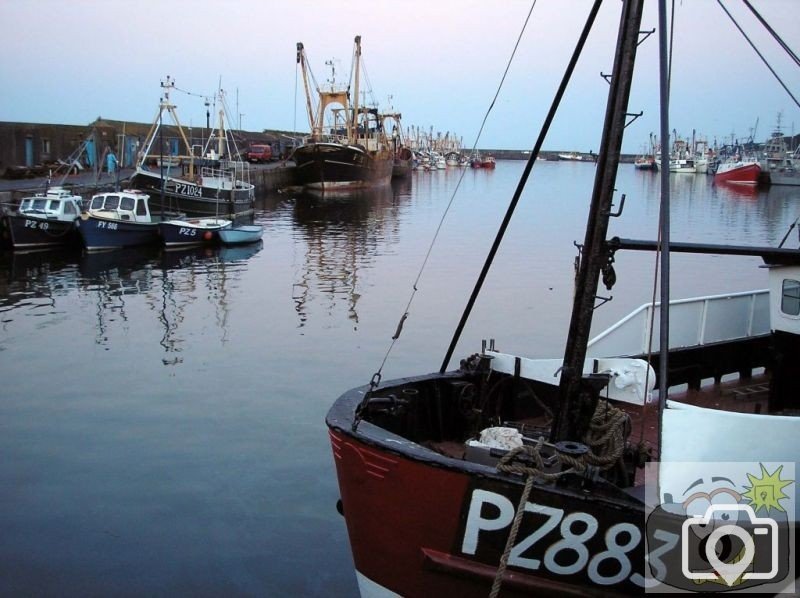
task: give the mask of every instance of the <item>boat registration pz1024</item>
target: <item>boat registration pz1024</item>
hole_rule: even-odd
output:
[[[570,501],[565,495],[563,503],[558,506],[540,504],[531,500],[525,503],[523,518],[508,560],[508,566],[556,579],[560,576],[580,576],[600,586],[616,587],[623,591],[640,591],[644,586],[644,552],[641,528],[632,521],[626,521],[624,512],[620,509],[618,521],[608,521],[608,510],[603,511],[604,521],[588,512],[571,508]],[[503,552],[518,504],[499,492],[475,488],[469,497],[460,550],[462,554],[496,566]],[[578,507],[586,508],[588,503],[575,501]]]
[[[174,192],[179,195],[182,195],[192,197],[202,197],[202,190],[199,186],[189,183],[180,183],[176,182],[174,186]]]

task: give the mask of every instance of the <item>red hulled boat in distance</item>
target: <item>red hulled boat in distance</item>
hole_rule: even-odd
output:
[[[757,185],[761,171],[761,167],[756,159],[736,159],[720,163],[715,173],[714,178],[714,183],[721,182],[734,184]]]

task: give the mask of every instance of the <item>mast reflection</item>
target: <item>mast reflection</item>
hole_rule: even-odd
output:
[[[344,310],[355,331],[359,324],[358,303],[364,293],[359,277],[359,271],[372,267],[377,248],[397,242],[399,222],[398,214],[401,204],[410,197],[410,181],[402,181],[398,184],[344,195],[296,195],[293,214],[295,237],[302,243],[304,255],[295,277],[292,297],[298,317],[298,329],[306,326],[313,311],[312,306],[315,302],[327,317],[335,317],[338,310]]]
[[[125,334],[146,335],[147,323],[141,320],[142,310],[154,313],[161,330],[158,342],[165,354],[162,359],[164,365],[179,365],[190,334],[187,311],[191,305],[202,321],[212,320],[220,331],[220,343],[227,343],[227,325],[230,306],[227,286],[243,276],[247,260],[264,247],[260,242],[252,245],[232,247],[201,247],[168,251],[158,247],[140,247],[104,252],[85,253],[60,250],[29,252],[7,252],[0,254],[0,312],[4,325],[10,328],[21,318],[40,315],[43,306],[50,312],[68,314],[76,309],[91,308],[94,324],[88,333],[93,334],[95,344],[109,347],[115,342],[111,332],[120,330]],[[210,307],[213,318],[201,317]]]

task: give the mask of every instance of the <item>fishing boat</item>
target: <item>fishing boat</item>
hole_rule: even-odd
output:
[[[690,149],[687,141],[678,138],[676,133],[673,131],[675,138],[668,159],[668,171],[672,173],[687,174],[697,174],[697,169],[696,160]],[[662,157],[660,151],[655,155],[655,160],[657,168],[662,168]]]
[[[473,155],[469,160],[469,164],[472,168],[493,169],[496,167],[496,159],[492,156],[483,156],[478,152]]]
[[[757,159],[753,157],[741,157],[737,154],[730,159],[719,163],[714,175],[714,183],[721,182],[733,184],[755,185],[758,184],[761,168]]]
[[[174,80],[168,76],[161,84],[162,93],[157,114],[138,156],[135,170],[130,179],[130,185],[151,195],[153,211],[167,210],[200,217],[229,217],[251,213],[254,205],[254,186],[250,180],[250,164],[240,157],[241,153],[226,122],[230,122],[224,92],[219,90],[214,101],[219,103],[216,128],[211,129],[208,138],[197,144],[190,140],[180,122],[170,95],[176,90]],[[168,131],[165,116],[172,124]]]
[[[651,305],[645,316],[632,316],[589,343],[600,275],[609,289],[617,278],[612,266],[616,251],[655,250],[661,243],[607,238],[609,219],[623,212],[612,207],[629,94],[641,26],[643,0],[624,0],[603,133],[584,244],[580,246],[572,316],[563,359],[537,360],[501,352],[492,341],[448,371],[453,351],[547,132],[543,129],[440,369],[432,373],[383,382],[380,367],[368,384],[346,392],[335,401],[326,418],[341,495],[338,507],[346,522],[361,596],[497,596],[550,595],[589,596],[640,595],[655,582],[670,584],[667,574],[681,569],[681,548],[674,533],[649,524],[640,468],[651,459],[669,462],[737,458],[793,460],[800,419],[789,415],[797,406],[800,387],[791,358],[800,347],[800,281],[800,249],[684,245],[682,251],[761,256],[770,267],[770,292],[717,298],[716,309],[709,309],[710,297],[671,306],[667,273],[661,272],[667,312],[677,317],[659,332],[662,348],[652,365],[647,361],[648,344],[634,348],[629,340],[645,338],[657,306]],[[759,408],[729,396],[722,407],[700,401],[700,379],[742,373],[739,383],[754,383],[745,374],[769,362],[772,379],[763,386]],[[571,62],[576,63],[597,11],[596,3]],[[680,404],[669,387],[688,382],[692,390]],[[668,209],[669,173],[661,173],[663,209]],[[657,492],[670,487],[669,468],[660,468]],[[660,52],[661,86],[666,89],[666,46]],[[776,578],[786,581],[789,558],[775,569]],[[658,404],[651,403],[656,377],[659,385]],[[407,314],[402,316],[392,341],[400,336]],[[666,226],[661,234],[663,246],[671,247]],[[759,583],[745,578],[736,587],[747,588]],[[771,442],[763,448],[751,431]],[[549,114],[554,115],[560,99],[560,89]],[[661,20],[660,37],[665,40],[666,23]],[[701,311],[705,328],[697,331]],[[780,531],[781,547],[789,537]],[[765,312],[775,318],[765,325]]]
[[[641,153],[634,159],[634,167],[638,170],[656,171],[658,168],[655,157],[655,144],[653,135],[651,132],[650,137],[649,146],[643,149]]]
[[[82,210],[82,198],[63,187],[51,187],[45,193],[23,198],[16,209],[3,214],[2,219],[3,236],[13,249],[37,249],[79,243],[75,223]]]
[[[76,222],[84,247],[89,251],[95,251],[145,245],[158,245],[161,241],[158,224],[165,218],[173,219],[178,215],[173,213],[166,215],[153,215],[150,210],[149,202],[150,196],[138,190],[128,190],[95,194],[91,199],[87,208]]]
[[[341,191],[345,192],[388,184],[391,180],[394,164],[394,155],[384,131],[377,108],[360,105],[361,36],[355,36],[352,73],[353,88],[337,86],[333,64],[331,60],[332,75],[326,88],[317,87],[315,91],[319,103],[316,113],[312,107],[315,99],[309,87],[309,79],[315,80],[310,71],[303,43],[297,43],[297,61],[303,77],[311,135],[293,153],[291,159],[296,163],[295,174],[298,185],[309,191],[318,192]]]
[[[775,161],[766,160],[767,166],[766,171],[764,168],[764,161],[761,162],[762,172],[767,172],[769,184],[777,185],[800,186],[800,147],[790,154],[787,154],[782,161],[774,160]]]
[[[394,161],[392,173],[392,178],[404,178],[410,176],[411,173],[414,167],[414,156],[412,151],[408,147],[402,146],[394,152]]]
[[[231,220],[216,218],[188,218],[184,219],[171,219],[159,223],[159,231],[163,244],[168,247],[196,245],[212,245],[220,242],[220,231],[229,228],[232,224]]]
[[[481,164],[481,168],[488,169],[494,169],[496,166],[496,159],[492,156],[487,156],[482,159]]]
[[[393,159],[392,178],[404,178],[410,176],[414,165],[414,155],[411,149],[408,147],[403,135],[401,122],[402,114],[398,112],[391,111],[380,115],[381,127],[384,131],[389,131],[391,126],[391,143],[393,155]]]
[[[222,243],[226,245],[234,245],[254,243],[260,241],[263,235],[263,226],[259,225],[239,225],[241,226],[230,227],[220,230],[218,234]]]
[[[714,158],[714,150],[708,145],[708,141],[704,138],[697,139],[693,132],[693,140],[692,144],[695,166],[695,170],[697,174],[708,174],[710,166]]]
[[[765,145],[763,156],[759,162],[761,173],[765,175],[768,183],[778,185],[800,186],[800,146],[792,152],[781,129],[781,114],[779,113],[776,127]]]
[[[462,162],[462,158],[461,154],[457,151],[451,151],[446,154],[445,157],[446,164],[449,168],[451,166],[456,167],[460,166]]]
[[[566,153],[558,153],[558,160],[571,161],[584,161],[584,156],[576,152],[570,152]]]

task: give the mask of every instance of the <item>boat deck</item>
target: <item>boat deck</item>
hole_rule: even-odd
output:
[[[680,389],[669,393],[669,400],[704,408],[745,413],[768,414],[769,374],[762,373],[753,376],[741,377],[718,383],[711,381],[697,389]],[[654,401],[642,406],[619,402],[614,402],[615,406],[621,408],[630,416],[631,430],[628,440],[630,445],[641,445],[649,450],[651,461],[657,461],[659,457],[658,401]],[[468,458],[465,443],[453,441],[430,441],[423,444],[429,448],[441,454],[460,460]],[[543,416],[538,418],[512,422],[514,426],[521,427],[525,436],[533,438],[544,435],[550,424]],[[636,476],[636,486],[644,482],[644,470],[638,469]],[[782,415],[800,415],[796,413],[782,413]]]
[[[668,392],[668,400],[704,408],[746,413],[768,413],[769,378],[768,374],[759,374],[748,378],[742,377],[730,381],[703,385],[698,389]],[[630,442],[644,442],[653,449],[653,459],[657,459],[658,435],[658,402],[654,401],[641,407],[627,404],[618,404],[631,418],[632,430],[629,438]]]

